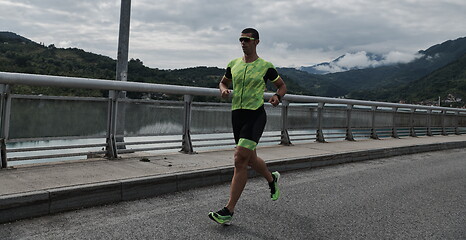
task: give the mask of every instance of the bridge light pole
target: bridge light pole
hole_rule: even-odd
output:
[[[116,80],[123,81],[127,81],[128,61],[129,40],[130,22],[131,0],[121,0],[120,24],[119,29],[119,39],[118,44],[117,61],[116,76]]]
[[[115,91],[111,90],[109,94],[108,132],[107,133],[107,156],[111,158],[115,158],[118,156],[117,149],[124,149],[125,145],[117,145],[118,142],[124,142],[124,138],[125,108],[126,104],[118,105],[119,99],[123,99],[126,98],[126,91]],[[130,24],[131,0],[121,0],[119,35],[117,56],[116,77],[116,81],[127,81],[128,63],[129,38]]]

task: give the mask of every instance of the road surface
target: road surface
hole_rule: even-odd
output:
[[[232,225],[227,227],[215,224],[207,217],[208,211],[221,209],[228,199],[229,184],[225,184],[185,191],[153,198],[85,209],[0,225],[0,239],[182,239],[375,239],[466,239],[466,149],[458,149],[446,151],[426,153],[282,173],[281,183],[282,197],[276,202],[270,201],[268,187],[264,179],[258,178],[250,179],[236,209]]]

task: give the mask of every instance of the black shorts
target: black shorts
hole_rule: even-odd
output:
[[[255,110],[242,109],[232,110],[232,123],[234,136],[237,146],[241,146],[247,148],[254,151],[260,139],[264,130],[266,124],[267,118],[264,106],[262,106]]]

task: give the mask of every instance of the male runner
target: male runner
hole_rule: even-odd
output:
[[[231,61],[228,65],[225,74],[219,83],[219,87],[222,97],[227,98],[230,93],[228,86],[233,82],[232,113],[232,122],[235,141],[237,145],[235,150],[234,159],[234,173],[230,188],[230,197],[226,206],[222,209],[216,212],[210,212],[209,217],[216,222],[222,224],[229,224],[232,218],[236,205],[245,186],[248,178],[247,167],[249,166],[259,173],[268,181],[271,192],[271,200],[277,200],[280,195],[278,184],[280,174],[276,172],[271,173],[268,169],[264,160],[257,156],[256,151],[256,146],[262,134],[266,124],[266,113],[264,109],[264,101],[263,96],[267,80],[271,81],[277,88],[277,92],[269,101],[273,106],[277,106],[280,102],[282,97],[286,94],[287,89],[284,82],[277,72],[273,64],[264,60],[257,55],[256,48],[259,43],[259,34],[256,29],[247,28],[243,30],[239,39],[244,54],[242,58],[238,58]]]

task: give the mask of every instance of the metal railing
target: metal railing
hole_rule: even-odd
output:
[[[103,154],[110,158],[115,158],[124,153],[173,149],[179,149],[185,153],[194,153],[195,148],[211,147],[222,145],[234,145],[229,128],[214,129],[208,126],[203,130],[195,130],[201,122],[210,122],[206,125],[214,125],[216,118],[228,119],[230,103],[205,103],[192,101],[194,96],[220,96],[219,89],[133,82],[52,76],[0,72],[1,110],[0,141],[2,169],[7,167],[9,161],[25,161],[38,159]],[[390,103],[286,94],[279,108],[273,108],[267,104],[266,109],[271,120],[261,141],[287,145],[301,141],[317,141],[321,142],[337,139],[351,140],[369,138],[377,139],[387,137],[396,138],[406,136],[462,134],[466,131],[466,109]],[[18,143],[30,141],[44,141],[80,139],[84,137],[66,128],[53,134],[41,131],[40,124],[58,125],[62,117],[69,117],[75,126],[89,112],[85,110],[75,115],[79,108],[71,105],[76,103],[89,105],[87,109],[100,109],[99,113],[83,124],[79,131],[87,131],[90,125],[94,129],[92,133],[85,134],[87,139],[105,139],[105,142],[96,142],[81,144],[61,144],[54,146],[8,148],[7,143]],[[137,106],[157,107],[157,109],[145,110],[145,115],[155,111],[161,111],[165,107],[176,109],[172,122],[180,121],[181,129],[170,131],[165,128],[156,134],[132,133],[128,130],[121,130],[123,125],[140,120],[127,113]],[[110,91],[109,98],[33,96],[17,95],[10,94],[10,85],[22,85],[106,90]],[[122,97],[124,92],[160,93],[184,96],[184,102],[147,100],[135,100]],[[34,132],[33,136],[20,133],[28,124],[28,117],[36,110],[40,113],[36,117],[44,122],[31,127],[30,131]],[[59,119],[49,120],[47,115],[41,115],[37,102],[57,112],[60,108]],[[12,121],[12,112],[22,104],[26,106],[35,106],[21,114],[15,113]],[[127,140],[131,137],[148,137],[156,135],[156,139],[147,139]],[[181,135],[181,144],[179,139],[167,138],[163,135],[177,135]],[[207,108],[217,114],[214,118],[204,111]],[[23,156],[11,157],[8,154],[28,153]],[[274,93],[264,93],[264,99],[270,98]],[[192,131],[200,133],[198,137],[193,137]],[[60,106],[61,102],[68,102],[66,107]],[[135,145],[144,146],[137,148],[128,148]],[[61,152],[66,149],[75,151]]]

